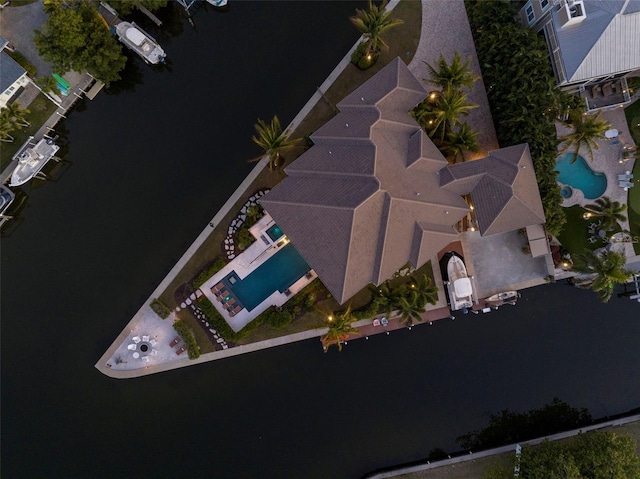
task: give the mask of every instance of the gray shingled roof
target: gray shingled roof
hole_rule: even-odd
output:
[[[337,300],[342,303],[370,283],[381,284],[409,261],[416,267],[421,266],[458,235],[453,227],[470,209],[459,195],[438,187],[438,170],[448,164],[408,112],[428,94],[400,59],[396,59],[339,103],[340,113],[311,135],[315,145],[285,169],[288,176],[259,201],[288,236],[296,248],[318,275]]]
[[[561,26],[557,12],[552,13],[554,27],[561,54],[567,82],[575,82],[633,70],[640,68],[640,0],[610,0],[606,1],[594,0],[584,0],[586,19],[577,24]]]
[[[296,248],[339,302],[343,303],[371,282],[378,285],[390,277],[408,262],[418,269],[459,235],[453,226],[471,210],[461,195],[471,193],[483,233],[490,234],[545,222],[532,163],[527,144],[494,151],[485,159],[449,166],[440,152],[408,113],[428,93],[398,57],[339,103],[340,113],[310,136],[315,144],[285,170],[288,176],[259,201],[288,236]]]
[[[528,145],[523,144],[491,151],[487,158],[447,166],[440,174],[440,185],[458,194],[471,194],[479,230],[482,236],[510,231],[535,224],[542,224],[546,221]]]
[[[26,70],[4,52],[0,52],[0,92],[4,92],[9,88],[21,77],[26,73]]]

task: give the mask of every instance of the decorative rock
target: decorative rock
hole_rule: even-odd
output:
[[[185,302],[187,305],[191,305],[192,304],[192,300],[189,298],[187,298]]]
[[[233,259],[235,258],[235,254],[229,254],[229,259]]]
[[[246,205],[242,207],[240,211],[242,212],[240,213],[246,213],[247,209],[247,206]]]
[[[193,293],[190,295],[190,299],[195,300],[196,298],[196,297],[195,293]]]
[[[175,311],[178,312],[182,309],[180,307],[176,307]]]
[[[184,309],[185,307],[186,309],[186,305],[183,301],[183,303],[181,303],[180,307]]]
[[[234,231],[232,227],[230,226],[228,229],[228,234],[231,234],[229,235],[233,234]]]
[[[243,223],[246,218],[246,215],[242,214],[241,216],[240,214],[240,219]]]
[[[199,288],[196,292],[196,297],[198,298],[202,296],[203,294],[201,290]]]
[[[229,240],[230,241],[228,237],[224,240],[225,245],[226,244],[229,244]]]

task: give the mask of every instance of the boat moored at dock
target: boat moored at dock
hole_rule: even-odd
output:
[[[472,308],[474,303],[478,302],[474,284],[473,278],[468,276],[466,268],[462,258],[452,252],[447,264],[447,271],[448,281],[444,281],[449,294],[450,306],[451,311],[462,310],[466,310]]]
[[[147,63],[154,64],[164,62],[166,55],[164,51],[153,37],[152,37],[133,22],[128,22],[124,21],[119,23],[115,26],[116,33],[120,41],[144,59]]]
[[[6,211],[15,198],[15,194],[6,186],[0,183],[0,217]]]
[[[18,163],[14,170],[10,181],[9,186],[19,186],[24,184],[38,174],[50,159],[52,159],[60,148],[55,144],[53,139],[46,137],[34,144],[31,136],[28,141],[20,148],[14,158]]]

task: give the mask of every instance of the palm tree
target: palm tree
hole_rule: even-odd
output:
[[[459,156],[464,161],[464,151],[479,152],[479,147],[477,141],[478,132],[472,130],[468,123],[464,122],[460,126],[458,130],[449,132],[445,141],[442,146],[443,151],[447,157],[452,159],[455,164]]]
[[[585,205],[584,208],[588,211],[590,216],[601,218],[601,229],[608,231],[613,230],[618,224],[618,223],[626,221],[626,217],[623,213],[626,209],[628,205],[622,204],[617,201],[613,201],[613,203],[609,197],[600,197],[592,204]]]
[[[7,142],[14,142],[14,137],[10,134],[15,130],[20,128],[20,127],[9,114],[7,109],[3,108],[0,111],[0,141]]]
[[[623,254],[607,251],[601,254],[597,254],[592,251],[585,250],[585,252],[573,255],[573,270],[589,276],[577,280],[575,284],[580,287],[592,289],[603,302],[608,302],[611,297],[616,284],[623,284],[630,280],[633,276],[633,272],[624,269],[626,259]]]
[[[441,53],[434,67],[425,61],[424,62],[428,69],[430,74],[431,79],[423,79],[426,81],[438,87],[443,91],[452,89],[459,90],[464,87],[471,89],[473,84],[479,77],[473,75],[469,67],[472,57],[468,57],[464,61],[456,50],[451,64],[449,65]]]
[[[288,140],[286,131],[283,133],[278,117],[274,116],[270,124],[258,118],[258,123],[254,125],[258,136],[252,136],[252,140],[263,149],[265,154],[269,155],[269,168],[272,170],[282,167],[281,153],[290,150],[296,146],[300,139]],[[249,161],[256,161],[261,158],[257,158]]]
[[[470,103],[467,98],[466,94],[458,90],[446,90],[437,95],[433,100],[427,99],[427,111],[425,115],[426,122],[425,127],[429,136],[432,138],[437,137],[442,143],[449,133],[453,131],[453,127],[461,122],[459,117],[468,115],[470,111],[478,107],[478,105]]]
[[[580,150],[583,146],[589,152],[590,160],[593,161],[593,149],[599,149],[598,140],[605,139],[605,132],[611,128],[611,124],[605,120],[599,120],[601,110],[595,115],[588,115],[581,109],[574,109],[569,111],[568,121],[564,123],[574,131],[560,138],[561,148],[561,153],[570,149],[574,150],[573,156],[571,163],[576,161]]]
[[[386,315],[390,316],[392,311],[398,308],[400,300],[404,295],[406,290],[405,286],[401,285],[395,288],[391,287],[388,282],[385,282],[378,287],[369,286],[369,289],[374,296],[378,297],[380,306],[384,307]]]
[[[400,322],[405,322],[408,326],[412,326],[414,319],[420,322],[423,320],[420,314],[425,312],[425,306],[419,304],[419,295],[414,291],[410,291],[410,294],[401,298],[398,307],[400,314]]]
[[[342,349],[342,342],[352,334],[359,334],[359,330],[351,325],[355,320],[355,318],[351,312],[351,306],[349,305],[345,311],[337,315],[329,315],[324,322],[328,330],[321,338],[324,351],[327,352],[329,347],[335,344],[340,352]]]
[[[375,55],[380,52],[381,47],[388,48],[388,45],[382,40],[381,35],[387,31],[404,23],[402,19],[391,19],[392,12],[385,12],[387,0],[383,0],[380,6],[375,6],[371,0],[369,0],[368,11],[356,9],[356,16],[350,17],[350,20],[354,25],[363,35],[368,46],[367,55]]]
[[[31,112],[27,109],[22,109],[17,101],[13,103],[8,104],[3,108],[7,113],[8,117],[12,119],[19,125],[23,127],[30,126],[30,122],[26,120],[25,116]]]
[[[438,299],[438,287],[434,285],[432,280],[428,275],[424,274],[416,279],[412,275],[408,290],[413,294],[415,292],[415,300],[417,306],[423,307],[427,304],[435,305]]]

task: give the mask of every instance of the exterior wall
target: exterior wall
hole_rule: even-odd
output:
[[[11,86],[6,90],[0,94],[0,108],[5,107],[10,98],[14,95],[19,88],[26,86],[29,81],[26,71],[22,76],[15,81],[12,86]]]
[[[529,0],[519,12],[519,16],[522,24],[526,26],[531,26],[539,30],[539,28],[536,28],[537,24],[546,17],[551,10],[553,0]]]

